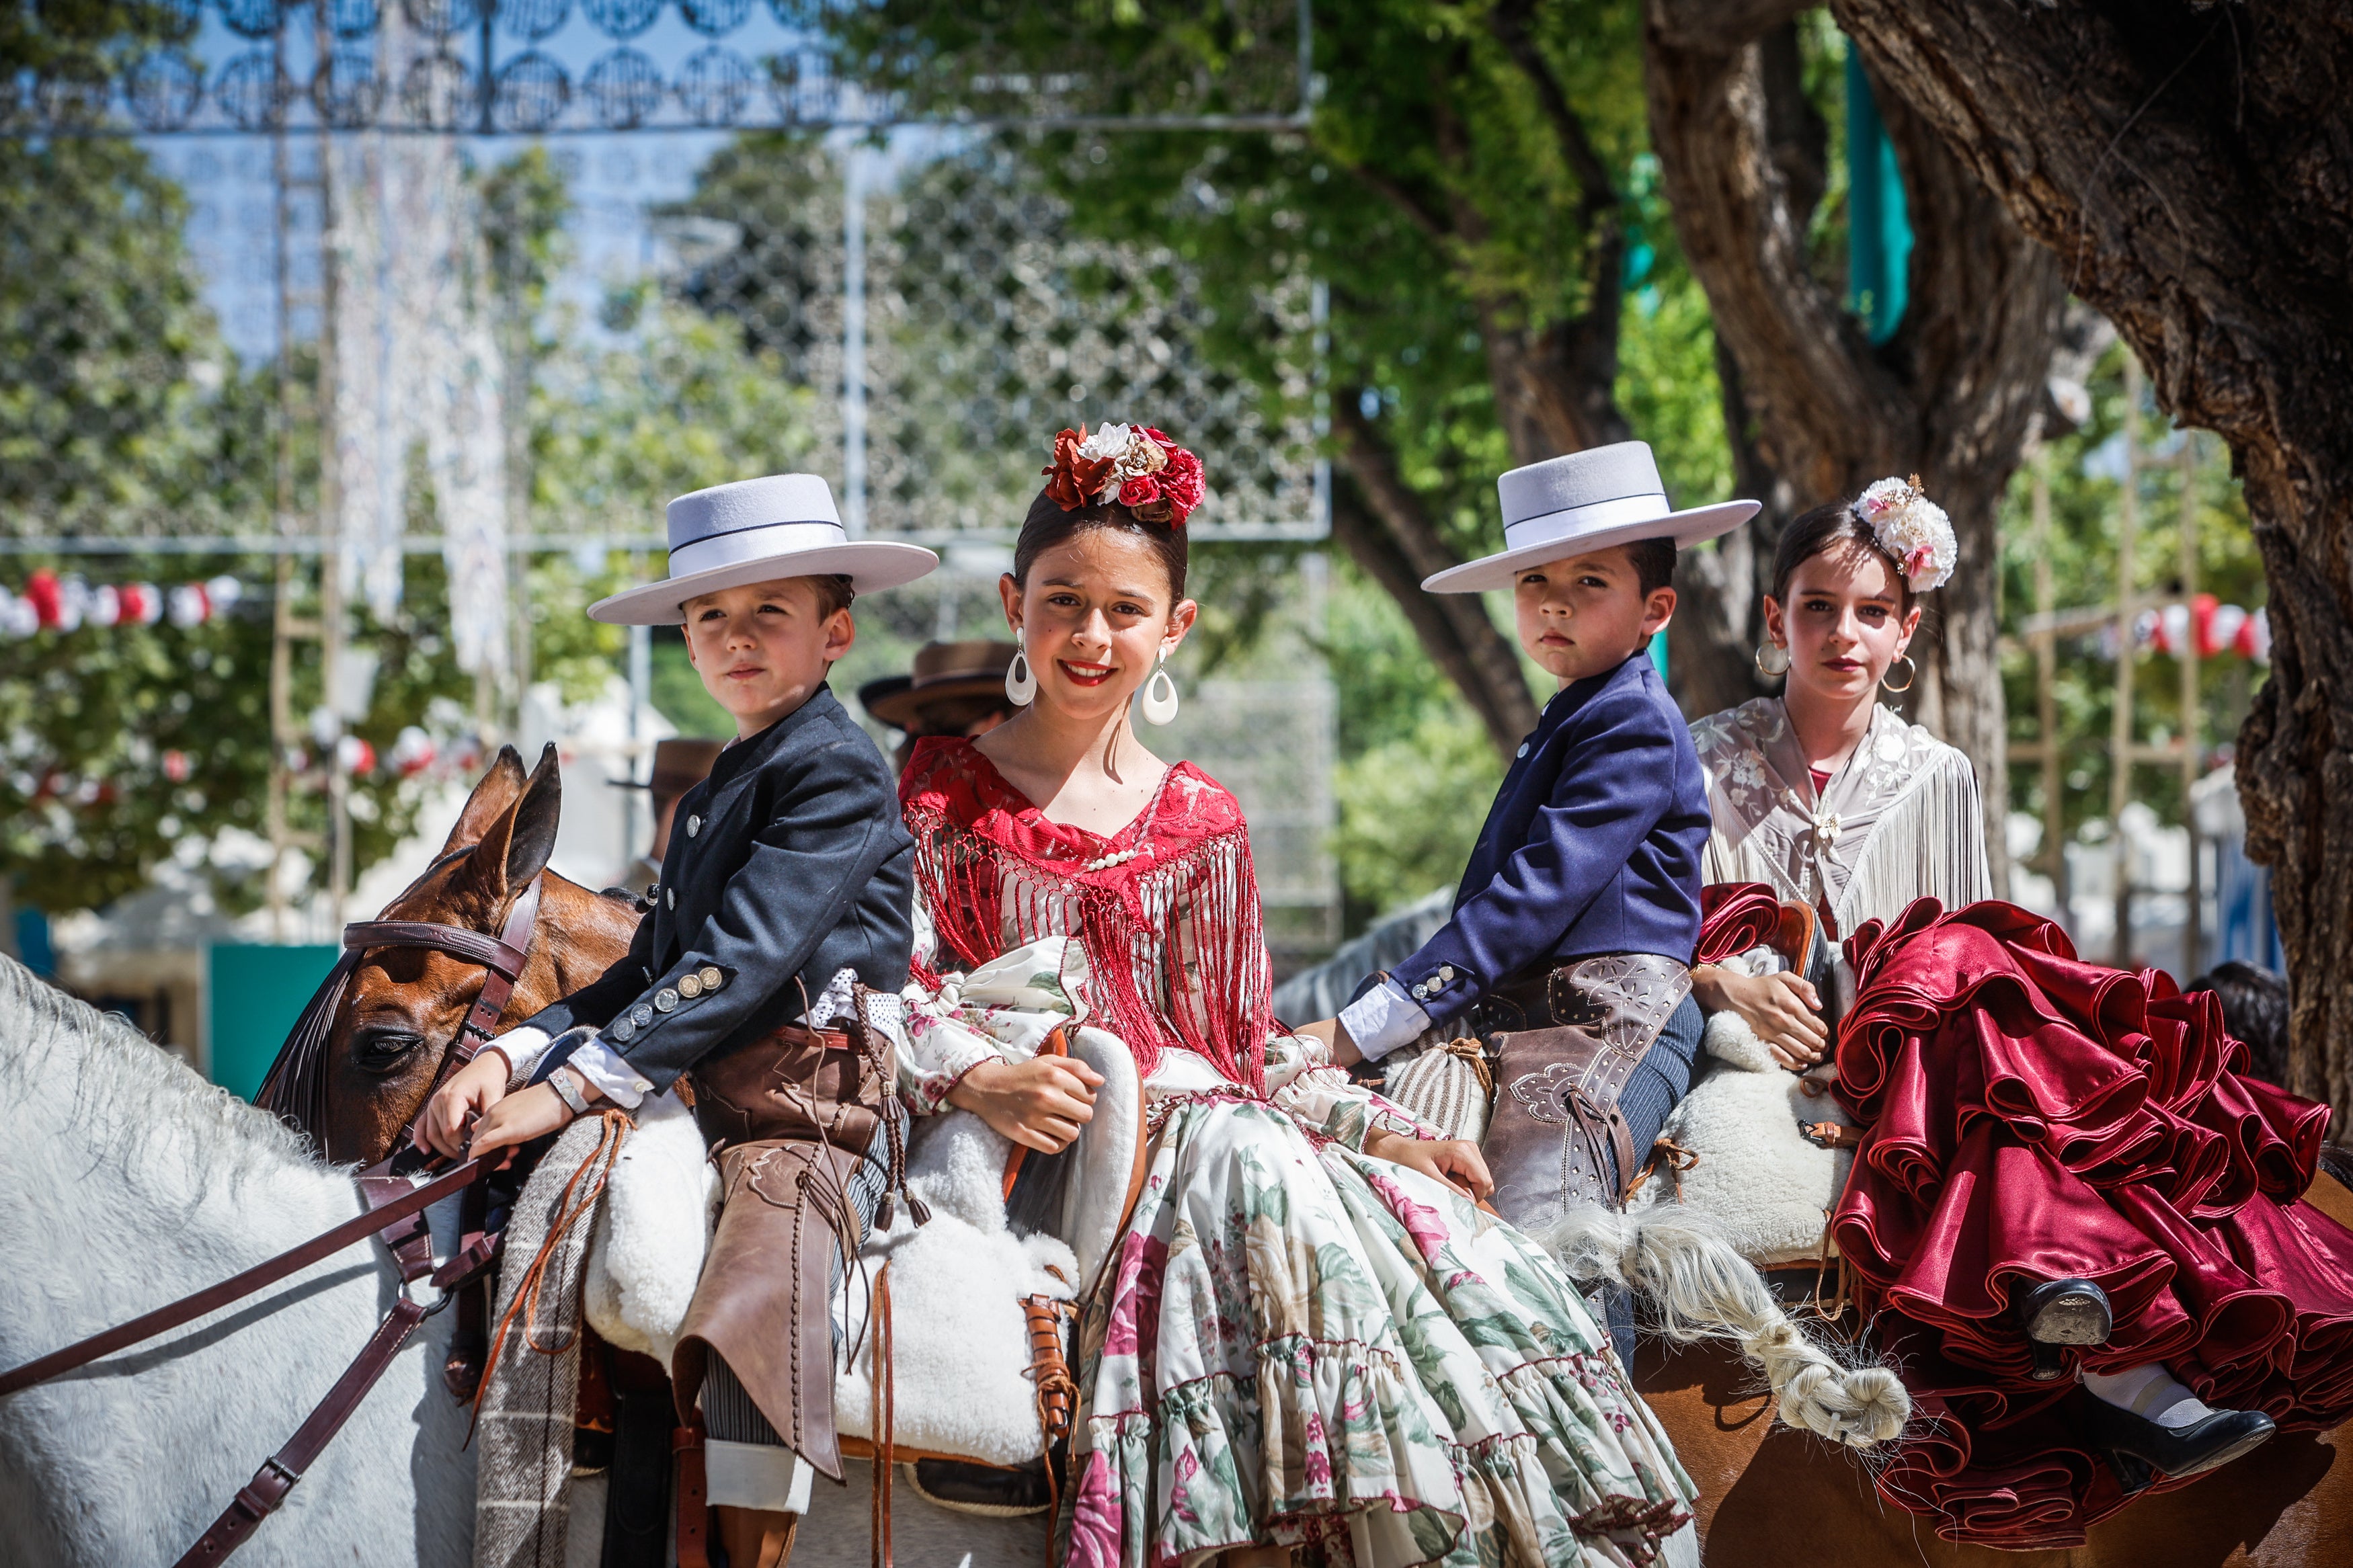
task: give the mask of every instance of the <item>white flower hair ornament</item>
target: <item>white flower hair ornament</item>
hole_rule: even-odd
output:
[[[1918,595],[1939,587],[1951,577],[1957,562],[1957,542],[1947,514],[1924,495],[1915,475],[1908,479],[1888,477],[1867,487],[1854,504],[1855,512],[1871,529],[1878,543],[1899,563],[1911,591]]]

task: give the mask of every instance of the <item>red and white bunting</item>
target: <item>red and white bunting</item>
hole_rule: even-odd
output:
[[[78,574],[58,574],[45,569],[31,573],[19,592],[0,584],[0,635],[21,638],[43,632],[71,632],[86,627],[107,629],[127,626],[154,626],[167,619],[183,629],[204,625],[227,611],[242,595],[242,584],[227,574],[164,587],[151,583],[90,584]]]

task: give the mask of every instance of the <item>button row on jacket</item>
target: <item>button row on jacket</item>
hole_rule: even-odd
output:
[[[650,1006],[641,1002],[619,1017],[611,1026],[610,1035],[616,1043],[628,1045],[638,1032],[652,1023],[657,1013],[667,1014],[675,1010],[681,1002],[720,990],[725,976],[716,965],[706,965],[681,977],[676,988],[663,987],[653,995]]]
[[[1422,1001],[1441,991],[1452,982],[1455,973],[1450,964],[1441,964],[1431,980],[1416,984],[1410,993],[1417,1001]]]

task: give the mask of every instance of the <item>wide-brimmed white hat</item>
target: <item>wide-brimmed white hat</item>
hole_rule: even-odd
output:
[[[1427,592],[1470,592],[1508,588],[1524,567],[1649,539],[1668,538],[1682,547],[1716,537],[1745,522],[1761,508],[1758,501],[1742,500],[1677,510],[1669,503],[1648,443],[1628,440],[1505,471],[1498,479],[1506,547],[1504,551],[1433,574],[1421,583]]]
[[[685,601],[720,589],[776,579],[809,575],[848,575],[858,593],[904,585],[935,569],[939,557],[928,548],[891,541],[851,541],[845,532],[825,479],[810,474],[783,474],[723,484],[677,498],[668,504],[669,574],[662,581],[619,593],[589,606],[588,615],[603,622],[625,625],[681,624]]]

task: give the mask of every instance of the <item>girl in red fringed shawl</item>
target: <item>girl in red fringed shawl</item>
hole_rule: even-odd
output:
[[[2070,1545],[2156,1475],[2167,1485],[2200,1475],[2262,1444],[2278,1426],[2331,1427],[2353,1414],[2353,1235],[2297,1198],[2312,1181],[2327,1110],[2242,1075],[2246,1049],[2226,1037],[2213,995],[2180,996],[2170,978],[2082,963],[2055,924],[1991,900],[1978,789],[1967,759],[1877,703],[1920,623],[1920,597],[1951,574],[1957,542],[1947,517],[1911,483],[1891,478],[1793,521],[1780,540],[1758,668],[1788,676],[1787,689],[1694,725],[1715,822],[1704,866],[1710,883],[1758,883],[1813,904],[1845,953],[1820,987],[1798,976],[1695,966],[1693,990],[1707,1008],[1737,1012],[1781,1066],[1801,1071],[1834,1055],[1837,1098],[1866,1130],[1830,1227],[1880,1349],[1897,1362],[1921,1416],[1875,1479],[1891,1502],[1932,1516],[1946,1537],[2022,1550]]]
[[[1357,1564],[1636,1563],[1686,1521],[1693,1489],[1573,1287],[1541,1249],[1474,1205],[1490,1184],[1474,1144],[1446,1142],[1311,1054],[1322,1047],[1276,1030],[1246,825],[1233,797],[1190,763],[1164,764],[1139,743],[1127,715],[1140,686],[1145,718],[1165,724],[1178,700],[1162,664],[1193,625],[1183,521],[1203,493],[1198,460],[1150,427],[1113,426],[1060,435],[1050,484],[1030,509],[1000,592],[1021,652],[1007,679],[1018,716],[983,737],[919,742],[902,786],[918,858],[917,973],[902,1084],[923,1112],[963,1107],[1029,1149],[1060,1151],[1091,1118],[1100,1076],[1067,1057],[1034,1055],[1035,1039],[924,971],[972,970],[1013,952],[1027,986],[1125,1044],[1144,1081],[1149,1137],[1146,1176],[1128,1228],[1084,1306],[1071,1562],[1091,1568],[1352,1561]]]

